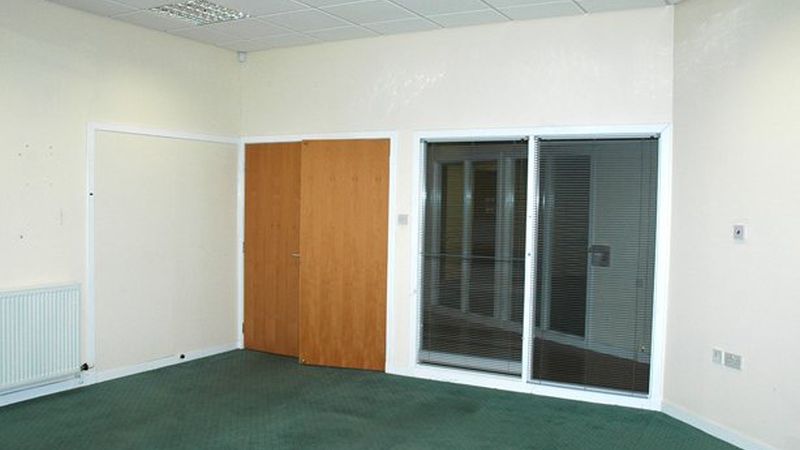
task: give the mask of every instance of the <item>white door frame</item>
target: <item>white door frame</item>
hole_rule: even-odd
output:
[[[647,125],[574,127],[549,127],[505,129],[440,130],[414,133],[415,159],[415,210],[419,217],[413,224],[417,237],[414,241],[412,274],[414,273],[412,291],[416,294],[408,312],[414,329],[409,343],[414,359],[413,366],[402,374],[416,377],[555,397],[653,410],[660,410],[662,406],[667,313],[671,212],[672,126],[668,124],[651,124]],[[647,396],[631,395],[596,389],[536,383],[530,382],[530,360],[533,330],[531,305],[533,300],[533,274],[531,270],[535,247],[536,214],[534,209],[537,196],[537,138],[559,139],[636,138],[658,136],[658,173],[655,265],[650,376],[650,390]],[[529,137],[528,192],[528,212],[527,216],[525,310],[523,333],[522,377],[480,373],[456,368],[440,367],[419,363],[418,355],[421,336],[421,288],[421,262],[419,256],[422,248],[425,195],[425,142],[468,140],[486,140],[517,139]]]

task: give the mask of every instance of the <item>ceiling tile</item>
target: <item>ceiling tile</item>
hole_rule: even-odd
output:
[[[578,0],[578,3],[588,12],[600,12],[627,9],[641,8],[648,7],[665,6],[664,0]]]
[[[514,6],[533,5],[541,4],[558,2],[563,0],[486,0],[486,2],[497,8],[501,8]]]
[[[351,26],[345,27],[318,31],[308,33],[323,41],[334,41],[345,40],[368,37],[375,36],[376,33],[364,29],[360,27]]]
[[[229,42],[236,40],[236,38],[226,34],[211,30],[206,27],[193,27],[184,29],[169,31],[170,34],[181,36],[189,39],[201,42],[216,45]]]
[[[172,18],[149,11],[141,11],[130,14],[119,15],[114,17],[119,20],[157,30],[164,31],[179,29],[192,25],[190,23],[182,20]]]
[[[140,9],[145,9],[163,5],[167,4],[178,3],[183,0],[115,0],[115,1]]]
[[[262,20],[254,19],[241,20],[207,25],[202,27],[213,31],[225,33],[234,37],[239,40],[247,40],[260,38],[274,35],[278,35],[290,33],[292,31],[285,28]]]
[[[485,10],[481,11],[477,11],[451,14],[430,16],[430,19],[446,27],[453,27],[475,25],[484,24],[507,21],[505,17],[493,10]]]
[[[515,20],[522,20],[572,15],[576,15],[583,14],[583,11],[570,1],[563,2],[547,3],[541,4],[525,5],[500,9],[505,15]]]
[[[419,18],[412,18],[402,20],[365,24],[365,26],[381,34],[394,34],[432,30],[435,29],[439,29],[440,27],[426,20]]]
[[[326,29],[346,26],[351,24],[316,10],[306,10],[304,11],[294,12],[264,17],[264,20],[298,31],[306,31]]]
[[[135,11],[134,8],[117,3],[102,1],[104,0],[51,0],[52,2],[77,9],[103,16],[110,16]]]
[[[324,10],[350,21],[357,23],[364,23],[395,20],[409,17],[413,17],[413,14],[395,5],[383,0],[372,0],[363,2],[353,3],[330,7],[325,8]]]
[[[487,7],[485,3],[480,0],[391,0],[401,5],[422,15],[429,15],[442,14],[480,10],[485,10]]]
[[[244,12],[252,16],[260,16],[308,9],[306,6],[290,0],[211,0],[215,3],[240,11]]]

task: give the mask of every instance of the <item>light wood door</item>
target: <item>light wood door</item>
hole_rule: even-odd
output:
[[[300,319],[299,338],[301,363],[384,371],[385,364],[386,292],[388,222],[389,140],[326,140],[303,142],[301,169],[301,215]]]
[[[266,352],[292,356],[298,356],[299,254],[300,172],[300,160],[301,142],[291,143],[259,144],[246,145],[245,194],[245,284],[244,339],[246,348]]]

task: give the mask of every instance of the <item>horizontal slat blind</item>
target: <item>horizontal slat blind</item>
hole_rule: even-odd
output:
[[[521,366],[526,191],[527,187],[527,141],[502,142],[429,143],[426,148],[426,199],[422,262],[422,333],[420,361],[504,373],[520,374]]]
[[[537,380],[640,393],[648,393],[655,245],[657,170],[657,139],[628,139],[624,140],[539,141],[539,195],[537,249],[535,265],[536,280],[535,333],[532,363],[533,378]]]

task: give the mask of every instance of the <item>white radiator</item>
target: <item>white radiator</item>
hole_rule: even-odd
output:
[[[0,393],[4,393],[77,376],[80,370],[80,285],[69,285],[0,292]]]

